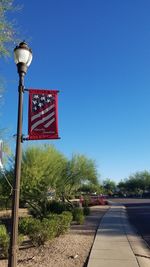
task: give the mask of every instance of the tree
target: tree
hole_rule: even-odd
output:
[[[98,194],[98,195],[103,193],[103,187],[99,184],[101,183],[95,184],[91,183],[87,183],[80,186],[82,187],[79,188],[79,192],[80,194],[83,193],[88,195],[91,194],[96,194],[94,193]]]
[[[118,188],[119,188],[121,192],[123,192],[127,195],[132,196],[134,195],[141,196],[146,193],[150,191],[150,173],[147,171],[143,171],[141,172],[137,172],[129,177],[129,178],[123,181],[122,181],[118,184]]]
[[[23,151],[22,163],[21,172],[21,181],[20,200],[23,205],[26,203],[40,215],[38,216],[42,218],[47,211],[46,209],[48,200],[47,195],[48,191],[52,191],[55,192],[56,199],[60,199],[64,201],[68,200],[72,197],[76,195],[82,186],[82,185],[87,184],[98,189],[99,189],[98,176],[95,163],[93,160],[89,159],[83,155],[75,155],[69,160],[53,146],[49,145],[45,145],[43,146],[32,146]],[[12,168],[9,169],[7,174],[9,177],[9,181],[13,184],[14,174],[14,165],[12,160]],[[6,182],[7,181],[3,181],[3,193],[11,190]]]
[[[111,180],[108,178],[103,181],[103,186],[106,194],[111,195],[115,192],[116,186],[115,182]]]
[[[89,159],[83,155],[74,155],[67,163],[61,180],[58,180],[57,187],[57,191],[59,195],[63,200],[67,199],[67,200],[75,195],[83,184],[88,182],[94,185],[98,185],[98,176],[95,163],[93,160]]]
[[[54,146],[44,145],[45,146],[32,147],[28,147],[23,153],[22,161],[21,176],[21,196],[20,194],[21,201],[28,203],[31,207],[40,212],[44,212],[44,208],[46,204],[47,200],[47,193],[50,188],[56,189],[56,185],[57,181],[61,179],[67,161],[63,154],[57,151]]]
[[[0,57],[5,56],[9,56],[10,54],[11,45],[16,41],[16,35],[17,35],[13,22],[8,20],[8,13],[14,11],[15,9],[16,11],[18,7],[14,6],[14,1],[12,0],[1,0],[0,3]]]
[[[119,196],[126,196],[127,194],[127,180],[122,180],[118,183],[117,187]]]
[[[4,166],[0,167],[0,201],[4,198],[7,205],[9,199],[11,198],[12,190],[13,171],[14,170],[13,165],[14,167],[14,158],[12,154],[12,152],[8,144],[4,143],[3,144],[3,165]],[[7,163],[7,169],[4,167]],[[7,206],[6,204],[5,207]],[[4,206],[3,204],[2,206]]]
[[[8,14],[19,9],[19,7],[14,5],[14,1],[12,0],[1,0],[0,3],[0,57],[6,57],[10,56],[12,48],[12,46],[17,40],[17,33],[16,26],[13,22],[8,19]],[[1,103],[3,95],[4,89],[4,83],[2,78],[0,78],[0,103]],[[3,133],[3,129],[0,129],[0,133]]]
[[[6,208],[10,207],[11,202],[12,190],[13,189],[12,184],[13,171],[10,169],[8,172],[6,169],[4,173],[1,168],[0,170],[0,204],[1,208]]]

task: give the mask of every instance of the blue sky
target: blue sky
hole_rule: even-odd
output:
[[[16,21],[22,40],[26,39],[33,51],[33,60],[25,78],[26,88],[37,88],[56,89],[60,90],[59,99],[59,130],[60,140],[47,141],[53,144],[69,158],[74,153],[80,153],[96,160],[101,179],[110,178],[116,181],[127,177],[137,171],[150,170],[150,15],[150,0],[144,0],[63,0],[27,1],[19,0],[14,3],[24,4],[22,10],[11,15]],[[1,109],[1,128],[7,127],[9,131],[7,137],[14,149],[15,143],[12,136],[16,131],[17,103],[17,94],[18,78],[12,52],[12,58],[0,61],[0,72],[6,81],[6,90],[4,103]],[[27,134],[27,103],[28,97],[25,93],[24,100],[24,114],[23,125],[24,133]],[[30,141],[23,146],[40,143],[36,141]]]

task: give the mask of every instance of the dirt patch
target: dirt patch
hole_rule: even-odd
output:
[[[11,215],[11,210],[1,210],[0,213],[0,218],[5,218],[3,217],[9,218]],[[19,216],[22,217],[26,216],[30,213],[28,213],[28,209],[24,208],[19,208]]]
[[[107,210],[108,210],[109,206],[95,206],[91,208],[91,215],[87,216],[85,221],[83,225],[72,225],[68,233],[57,238],[50,242],[47,242],[45,246],[42,246],[38,248],[32,247],[27,249],[23,249],[19,250],[18,261],[18,267],[76,267],[86,267],[87,265],[88,258],[94,239],[96,231],[101,219]],[[7,267],[7,260],[0,260],[0,267]]]

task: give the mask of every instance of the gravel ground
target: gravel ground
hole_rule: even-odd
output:
[[[91,208],[91,212],[90,216],[87,216],[84,225],[72,225],[68,233],[57,238],[50,242],[47,242],[45,246],[42,246],[38,248],[32,247],[24,249],[19,250],[18,267],[77,267],[86,267],[87,265],[88,258],[94,239],[96,231],[101,219],[107,210],[108,210],[109,206],[95,206]],[[0,260],[0,267],[7,267],[7,260]]]

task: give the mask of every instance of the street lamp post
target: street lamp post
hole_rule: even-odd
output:
[[[24,77],[27,71],[27,69],[30,64],[32,60],[32,52],[31,50],[25,42],[21,42],[14,50],[14,56],[15,62],[17,66],[19,76],[18,97],[18,110],[17,131],[16,149],[15,160],[15,165],[14,182],[13,189],[12,210],[12,225],[10,241],[9,257],[8,262],[8,267],[16,267],[17,265],[17,261],[18,239],[18,217],[19,205],[20,183],[21,168],[22,146],[22,123],[23,103],[24,81]]]

